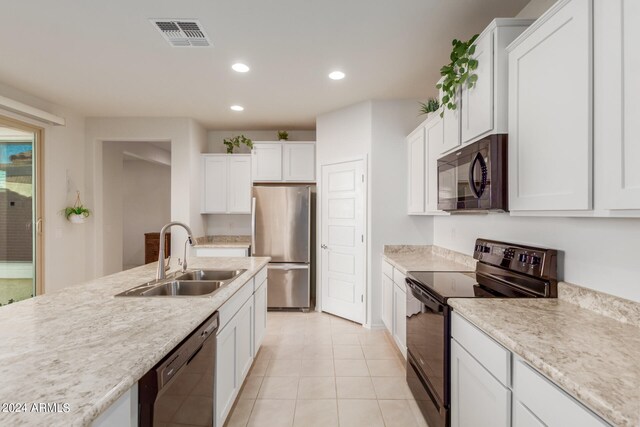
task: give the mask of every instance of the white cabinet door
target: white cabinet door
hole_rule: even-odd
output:
[[[393,297],[394,285],[392,279],[383,273],[382,276],[382,319],[389,332],[393,334]]]
[[[315,181],[315,142],[285,142],[283,145],[283,181],[304,182],[311,182]]]
[[[640,65],[640,28],[637,24],[640,20],[640,3],[636,0],[596,0],[594,4],[594,113],[596,185],[596,206],[602,209],[640,209],[640,169],[637,164],[640,159],[640,82],[637,76]]]
[[[425,127],[426,137],[426,155],[425,188],[426,212],[434,212],[438,210],[438,180],[437,159],[439,154],[439,150],[442,146],[444,136],[443,131],[443,120],[437,114],[433,119],[428,122]]]
[[[494,124],[493,69],[494,31],[483,33],[475,42],[476,50],[473,56],[474,59],[478,60],[478,67],[474,72],[478,78],[477,82],[473,88],[469,89],[465,85],[462,90],[461,115],[461,137],[462,143],[468,142],[479,136],[492,130]]]
[[[400,288],[399,284],[394,284],[393,288],[394,298],[394,331],[393,335],[398,346],[402,354],[406,358],[406,296],[406,291]]]
[[[461,144],[460,125],[460,94],[458,97],[456,110],[449,110],[448,108],[444,108],[443,121],[443,140],[439,152],[441,154],[453,150]]]
[[[252,151],[252,177],[254,182],[263,181],[282,181],[282,144],[279,142],[255,142]]]
[[[408,214],[420,214],[425,212],[425,131],[422,126],[408,136],[407,140],[408,166]]]
[[[136,383],[117,400],[113,403],[97,418],[91,424],[92,427],[137,427],[139,415],[138,412],[138,384]]]
[[[219,427],[223,426],[224,422],[232,407],[241,383],[237,374],[238,369],[237,360],[237,345],[238,347],[237,325],[234,318],[219,332],[216,338],[216,364],[215,387],[215,415],[216,421],[215,426]]]
[[[543,423],[538,419],[520,402],[514,399],[513,404],[513,418],[512,427],[545,427]]]
[[[451,343],[451,427],[505,427],[510,426],[511,391],[505,387],[486,370],[452,338]]]
[[[203,157],[203,180],[202,213],[226,213],[227,209],[227,189],[228,167],[226,155],[207,155]]]
[[[236,365],[238,368],[238,383],[241,384],[248,373],[253,362],[254,348],[254,305],[253,298],[250,298],[239,311],[236,315],[237,333]]]
[[[572,0],[565,3],[560,2],[536,22],[517,43],[509,46],[509,210],[519,211],[590,210],[592,205],[592,1]]]
[[[263,341],[266,332],[267,318],[267,288],[268,284],[266,279],[258,287],[254,294],[254,311],[255,313],[254,318],[255,322],[254,331],[254,357],[258,351]]]
[[[227,213],[237,213],[246,214],[251,213],[251,190],[252,186],[251,173],[251,157],[248,155],[230,155],[228,158],[228,174]]]

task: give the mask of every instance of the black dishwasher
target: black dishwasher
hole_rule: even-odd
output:
[[[215,337],[218,326],[218,313],[216,312],[204,322],[146,374],[139,380],[139,426],[148,427],[169,424],[184,424],[194,426],[213,426],[215,357],[216,347]]]

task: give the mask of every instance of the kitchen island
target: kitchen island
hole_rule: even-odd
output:
[[[13,404],[13,411],[0,412],[0,425],[23,426],[88,426],[134,385],[140,378],[268,264],[269,258],[190,258],[190,269],[247,269],[244,273],[212,295],[191,297],[113,297],[119,293],[153,279],[156,271],[156,263],[150,264],[77,285],[0,308],[0,404]],[[50,405],[42,412],[32,412],[33,403]]]

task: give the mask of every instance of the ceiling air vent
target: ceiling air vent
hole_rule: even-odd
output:
[[[174,47],[207,47],[212,45],[206,33],[202,29],[200,23],[196,20],[172,19],[152,19],[150,20],[168,42]]]

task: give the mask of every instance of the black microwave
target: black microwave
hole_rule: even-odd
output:
[[[438,178],[438,209],[445,211],[508,211],[507,134],[494,134],[466,146],[437,160]]]

